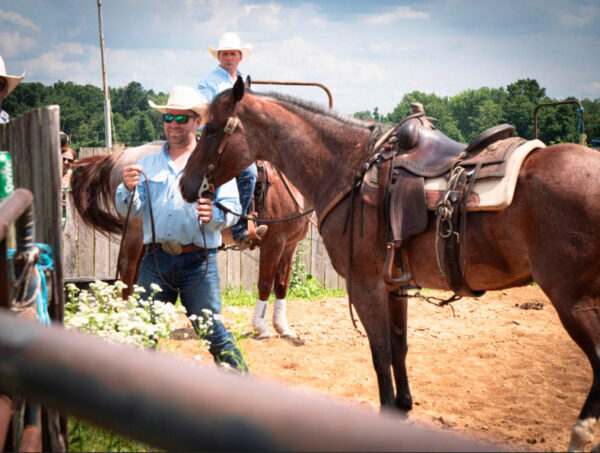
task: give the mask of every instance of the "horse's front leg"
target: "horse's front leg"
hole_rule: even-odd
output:
[[[410,391],[406,367],[406,358],[408,350],[407,337],[407,316],[408,300],[406,290],[399,289],[399,290],[390,292],[388,301],[389,321],[392,361],[396,386],[396,407],[405,413],[412,409],[412,399]]]
[[[373,364],[378,380],[380,402],[382,408],[395,408],[395,401],[394,388],[391,371],[391,362],[390,333],[387,308],[388,304],[386,290],[378,290],[383,283],[360,279],[359,275],[355,275],[349,291],[350,300],[356,311],[366,331],[372,355]]]

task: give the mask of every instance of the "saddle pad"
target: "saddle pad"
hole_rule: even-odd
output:
[[[504,209],[511,204],[513,198],[516,185],[522,163],[529,153],[533,150],[546,147],[544,143],[537,139],[524,143],[515,150],[507,163],[505,176],[502,178],[490,178],[478,180],[474,183],[472,192],[467,201],[467,211],[493,210],[500,210]],[[443,177],[425,178],[425,190],[428,210],[435,211],[437,203],[442,199],[447,188],[447,181]]]

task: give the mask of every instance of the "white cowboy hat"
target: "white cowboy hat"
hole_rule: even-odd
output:
[[[189,110],[193,111],[204,118],[209,104],[205,97],[200,93],[191,87],[187,86],[174,86],[169,95],[166,105],[157,105],[151,100],[148,101],[149,105],[154,108],[163,113],[165,113],[169,110]]]
[[[8,90],[7,94],[14,90],[24,77],[25,76],[25,72],[20,76],[12,76],[6,74],[6,69],[4,61],[0,55],[0,77],[7,79]]]
[[[207,47],[210,53],[218,60],[218,52],[226,50],[238,50],[241,52],[244,59],[247,59],[250,55],[252,51],[252,44],[247,43],[242,46],[239,36],[235,33],[231,32],[224,32],[220,39],[218,49],[213,48],[209,44]]]

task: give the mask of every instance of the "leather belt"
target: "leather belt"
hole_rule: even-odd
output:
[[[156,246],[160,248],[165,251],[165,252],[175,256],[182,254],[197,252],[205,249],[194,244],[182,245],[174,241],[168,241],[164,243],[156,243]]]

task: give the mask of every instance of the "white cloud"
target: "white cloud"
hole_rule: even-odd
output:
[[[585,5],[569,4],[567,9],[556,11],[556,18],[559,23],[567,27],[575,29],[582,29],[591,26],[596,27],[600,18],[600,15],[598,5],[589,4]]]
[[[7,11],[0,9],[0,19],[23,27],[30,28],[38,32],[40,31],[39,27],[34,24],[30,19],[24,17],[17,13],[11,11]]]
[[[34,48],[37,44],[35,40],[31,38],[22,36],[19,32],[10,33],[6,32],[0,32],[0,54],[6,57],[13,57],[30,50]]]
[[[369,24],[389,24],[398,20],[412,20],[416,19],[421,20],[430,18],[430,14],[425,12],[413,10],[411,7],[400,6],[388,12],[380,14],[371,14],[362,16],[362,21]]]
[[[49,51],[43,53],[36,58],[24,61],[28,76],[28,79],[39,80],[46,80],[52,83],[59,80],[66,81],[72,81],[79,84],[96,84],[95,81],[101,81],[99,54],[98,48],[93,46],[87,46],[76,43],[62,43],[59,45],[55,46]],[[83,58],[75,59],[71,58],[74,55],[78,55]],[[94,72],[98,75],[93,77]]]

